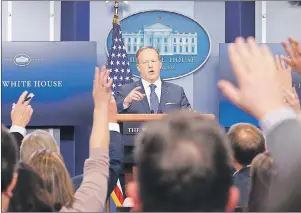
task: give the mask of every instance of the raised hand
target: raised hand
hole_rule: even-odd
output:
[[[33,113],[33,109],[32,108],[29,104],[34,95],[35,94],[31,93],[27,96],[28,92],[26,91],[24,91],[20,96],[17,103],[12,105],[11,115],[12,125],[19,126],[25,128],[28,124],[31,119]]]
[[[96,108],[103,107],[105,104],[106,106],[108,105],[112,95],[111,94],[111,90],[112,80],[111,78],[108,82],[109,71],[105,68],[107,67],[103,66],[100,72],[98,67],[96,67],[95,72],[95,74],[93,88],[94,107]]]
[[[292,67],[296,72],[301,74],[301,46],[300,46],[298,41],[293,39],[294,38],[289,38],[289,45],[285,42],[283,40],[282,44],[286,52],[289,56],[290,57],[283,57],[283,58],[288,65]]]
[[[234,74],[236,76],[238,87],[235,87],[231,82],[223,80],[219,81],[218,84],[224,95],[237,106],[248,112],[257,118],[260,119],[268,113],[284,106],[283,97],[281,76],[277,70],[274,59],[268,47],[264,45],[260,47],[256,44],[254,38],[248,38],[247,44],[243,38],[237,38],[235,44],[230,44],[228,51]]]

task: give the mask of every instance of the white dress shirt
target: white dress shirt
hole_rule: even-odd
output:
[[[142,79],[142,83],[145,91],[145,94],[147,98],[149,105],[150,107],[150,97],[151,89],[150,87],[151,83],[147,82],[146,80]],[[158,101],[160,102],[161,94],[162,82],[160,78],[152,84],[157,85],[156,86],[155,90],[155,94],[156,93],[158,97]]]
[[[144,87],[146,98],[147,96],[148,103],[150,107],[150,97],[151,89],[150,87],[151,83],[150,83],[143,79],[141,79],[143,87]],[[162,82],[160,78],[152,84],[157,85],[156,86],[155,91],[156,95],[157,93],[159,104],[160,102],[161,94]],[[127,105],[123,104],[124,109],[126,109],[131,105],[130,103],[127,107]]]
[[[236,171],[235,172],[233,175],[234,176],[235,175],[240,171],[245,168],[251,167],[251,165],[247,165],[247,166],[240,169]]]

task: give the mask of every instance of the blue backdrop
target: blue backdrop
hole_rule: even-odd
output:
[[[219,98],[219,109],[220,107],[219,116],[221,125],[228,127],[236,123],[240,122],[244,122],[251,123],[258,126],[258,121],[253,117],[241,110],[235,106],[223,96],[220,91]],[[219,79],[223,79],[228,80],[236,84],[235,77],[234,77],[228,55],[228,44],[220,44],[219,53]],[[277,44],[267,44],[271,49],[272,53],[275,55],[286,55],[285,51],[281,44]],[[293,82],[300,98],[301,96],[301,88],[299,83],[301,83],[301,75],[297,74],[296,72],[292,72]]]
[[[90,125],[92,121],[93,104],[92,93],[92,89],[94,74],[96,63],[96,42],[4,42],[2,52],[3,61],[2,66],[2,122],[8,125],[10,124],[10,112],[12,104],[16,101],[22,92],[26,90],[35,94],[34,100],[31,104],[34,109],[34,115],[29,125],[39,126]]]

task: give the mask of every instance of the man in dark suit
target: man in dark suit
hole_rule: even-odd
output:
[[[130,84],[122,85],[117,91],[115,98],[116,98],[118,113],[146,114],[151,113],[167,113],[177,109],[186,108],[191,108],[190,104],[186,96],[183,88],[177,85],[160,80],[160,71],[162,67],[162,64],[158,50],[152,47],[147,46],[139,49],[136,54],[137,68],[141,75],[141,79]],[[121,183],[124,189],[125,184],[122,180],[125,178],[121,178]]]
[[[148,47],[143,47],[138,50],[136,55],[137,61],[137,68],[141,75],[141,79],[136,82],[129,84],[121,86],[117,92],[116,97],[117,107],[119,113],[167,113],[174,110],[184,108],[189,108],[191,107],[188,100],[186,96],[183,88],[177,85],[160,80],[160,71],[162,66],[162,62],[160,60],[159,52],[155,48],[146,46]]]
[[[233,165],[236,170],[233,176],[233,183],[240,191],[240,199],[237,206],[247,206],[248,204],[249,192],[251,183],[250,170],[250,165],[253,159],[259,154],[265,152],[265,140],[261,131],[256,127],[250,124],[246,123],[239,123],[232,126],[231,127],[228,133],[228,136],[232,147],[233,153]]]

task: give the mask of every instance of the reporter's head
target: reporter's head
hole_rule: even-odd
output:
[[[50,150],[42,149],[44,150],[39,150],[33,153],[29,159],[28,163],[42,178],[45,182],[47,188],[53,199],[56,204],[59,204],[68,208],[72,207],[74,199],[74,190],[72,182],[63,160],[61,156],[56,152]]]
[[[221,211],[233,209],[237,203],[238,197],[238,191],[232,187],[231,164],[231,150],[225,134],[218,124],[213,120],[190,111],[182,110],[183,111],[171,113],[161,120],[147,123],[144,130],[137,138],[135,152],[135,159],[137,167],[137,184],[132,184],[128,194],[133,197],[134,206],[135,210],[148,211]]]
[[[59,153],[59,148],[53,136],[48,132],[47,131],[38,129],[26,135],[23,140],[20,149],[20,158],[22,162],[28,163],[30,157],[34,152],[39,150],[42,149],[46,149]]]
[[[12,196],[12,192],[16,184],[17,180],[17,174],[16,170],[17,164],[17,146],[14,138],[4,126],[2,126],[1,131],[1,189],[2,197],[2,211],[6,211],[8,207],[10,199]]]

